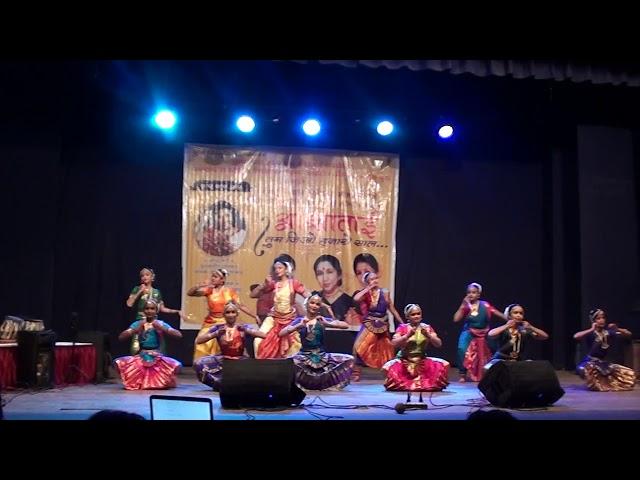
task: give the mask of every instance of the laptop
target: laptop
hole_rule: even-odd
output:
[[[211,398],[173,396],[163,395],[151,395],[150,400],[151,420],[213,420],[213,405]]]

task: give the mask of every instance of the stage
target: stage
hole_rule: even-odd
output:
[[[2,392],[5,420],[84,420],[101,409],[117,409],[140,414],[150,419],[149,395],[156,394],[212,398],[214,407],[214,420],[314,420],[318,419],[347,420],[464,420],[472,412],[481,407],[488,409],[494,408],[484,398],[475,383],[458,383],[455,370],[450,372],[450,385],[442,392],[423,394],[428,410],[410,410],[401,415],[394,410],[395,404],[406,401],[406,393],[384,391],[382,372],[365,368],[360,382],[351,384],[341,391],[308,392],[301,407],[275,411],[249,410],[226,410],[221,408],[219,395],[198,381],[190,367],[186,367],[180,375],[178,387],[170,390],[154,391],[125,391],[115,374],[106,383],[78,385],[42,390],[11,390]],[[572,372],[557,371],[565,395],[552,406],[543,409],[507,410],[518,419],[527,420],[640,420],[640,389],[637,385],[633,391],[604,393],[588,391],[581,379]],[[413,394],[413,401],[417,401],[417,394]]]

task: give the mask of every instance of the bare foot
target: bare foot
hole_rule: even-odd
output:
[[[465,377],[460,377],[459,380],[460,383],[465,383],[466,381]]]

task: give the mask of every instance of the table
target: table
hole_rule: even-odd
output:
[[[54,384],[57,386],[75,384],[85,384],[94,382],[96,377],[96,350],[94,345],[89,343],[56,342],[54,350]],[[0,343],[0,390],[15,389],[17,382],[17,359],[18,343]]]
[[[0,390],[3,390],[15,388],[16,382],[16,372],[17,368],[16,364],[17,348],[17,343],[0,343]]]
[[[96,377],[96,351],[95,346],[91,343],[56,342],[54,352],[55,361],[54,362],[54,381],[55,385],[81,384],[85,384],[94,382]]]

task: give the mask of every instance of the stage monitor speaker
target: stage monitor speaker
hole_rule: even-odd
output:
[[[54,382],[54,367],[55,357],[54,352],[56,337],[55,333],[49,329],[44,331],[19,331],[17,337],[18,344],[17,355],[17,384],[24,387],[51,388]]]
[[[223,408],[246,408],[253,407],[266,408],[287,407],[300,404],[306,395],[295,383],[294,378],[295,369],[292,359],[244,359],[238,360],[224,359],[220,392],[220,400]]]
[[[109,370],[112,360],[110,349],[110,338],[108,333],[95,331],[82,331],[78,333],[76,342],[81,343],[91,343],[94,345],[96,352],[96,383],[101,383],[110,378],[110,374]]]
[[[560,385],[554,367],[547,361],[501,361],[493,365],[485,374],[478,386],[480,390],[491,404],[498,407],[519,408],[541,407],[551,405],[563,396],[565,392]]]

